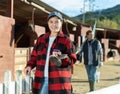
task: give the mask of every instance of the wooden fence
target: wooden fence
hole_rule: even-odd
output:
[[[22,70],[17,70],[16,73],[16,80],[15,81],[11,81],[11,76],[12,78],[11,71],[7,70],[9,71],[5,71],[4,76],[4,82],[2,83],[0,83],[0,94],[31,94],[32,85],[33,79],[34,78],[28,75],[25,76],[25,79],[22,79]]]

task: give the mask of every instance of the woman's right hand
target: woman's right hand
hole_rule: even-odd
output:
[[[31,73],[31,66],[30,68],[29,66],[25,68],[24,72],[26,75],[30,75]]]
[[[52,55],[56,56],[60,56],[62,54],[60,50],[58,49],[53,49]]]

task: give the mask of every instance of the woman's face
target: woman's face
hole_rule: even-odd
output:
[[[58,33],[60,30],[62,26],[62,22],[59,18],[58,20],[58,17],[54,16],[56,17],[51,17],[48,21],[48,26],[52,34],[53,33]]]

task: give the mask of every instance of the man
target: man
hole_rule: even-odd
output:
[[[101,56],[103,52],[102,51],[102,47],[99,41],[98,40],[93,38],[94,34],[93,36],[92,31],[88,30],[86,33],[86,38],[87,38],[85,42],[83,43],[80,49],[79,55],[81,55],[83,53],[85,67],[87,72],[89,83],[90,87],[90,91],[94,91],[95,89],[95,84],[97,79],[96,76],[98,65],[100,64],[101,60],[100,61],[101,57]]]

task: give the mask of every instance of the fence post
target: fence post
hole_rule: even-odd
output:
[[[4,84],[0,83],[0,94],[3,94],[3,85]]]
[[[10,94],[10,88],[11,76],[11,71],[7,70],[6,72],[5,70],[4,79],[4,89],[3,90],[4,94]]]
[[[15,94],[15,81],[11,81],[10,84],[10,94]],[[1,94],[1,93],[0,92],[0,94]]]
[[[22,94],[22,70],[17,70],[16,73],[16,85],[15,88],[16,86],[15,94]]]
[[[25,87],[26,93],[26,94],[30,94],[30,88],[31,84],[30,79],[30,75],[26,75],[25,79],[26,85],[26,89]]]

